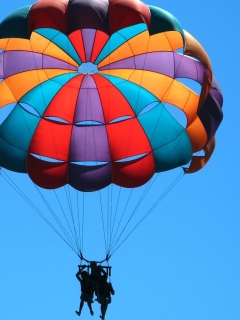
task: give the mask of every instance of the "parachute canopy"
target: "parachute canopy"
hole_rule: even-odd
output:
[[[215,133],[222,120],[222,96],[220,88],[212,74],[212,68],[209,58],[199,42],[183,29],[178,20],[171,14],[157,7],[149,6],[138,0],[40,0],[33,5],[21,8],[8,16],[0,25],[0,111],[6,114],[0,125],[0,166],[16,172],[27,172],[32,180],[42,188],[53,189],[69,184],[78,190],[87,191],[99,190],[112,183],[125,187],[137,187],[143,185],[156,173],[187,165],[186,172],[195,172],[205,165],[213,151],[215,143]],[[199,157],[195,154],[201,150],[205,151]],[[198,84],[198,92],[194,89]]]

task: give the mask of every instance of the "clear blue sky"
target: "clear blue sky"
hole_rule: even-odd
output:
[[[113,268],[112,282],[116,292],[107,314],[107,319],[118,320],[146,319],[159,320],[240,320],[240,253],[239,158],[239,126],[238,119],[240,113],[237,101],[239,77],[238,53],[240,48],[238,36],[239,4],[237,0],[221,5],[216,0],[199,2],[187,0],[183,1],[152,0],[146,3],[158,6],[170,12],[176,16],[184,28],[200,41],[208,53],[212,62],[214,73],[220,83],[224,96],[224,120],[217,134],[217,144],[215,153],[205,168],[196,174],[185,176],[164,199],[148,218],[112,257],[111,264]],[[0,226],[1,263],[0,270],[0,318],[5,320],[24,319],[68,320],[77,319],[75,312],[79,303],[79,285],[75,277],[79,259],[8,185],[0,178],[1,197]],[[17,8],[32,3],[25,0],[13,0],[1,5],[0,20]],[[157,197],[161,187],[166,182],[165,176],[156,183],[153,192],[153,197]],[[90,234],[92,242],[90,250],[95,251],[95,221],[92,222],[93,230]],[[94,318],[99,318],[99,306],[96,302],[93,306],[95,314]],[[91,318],[86,306],[82,314],[83,320]],[[31,190],[26,183],[23,187],[30,197],[34,197]],[[95,202],[91,208],[95,211]]]

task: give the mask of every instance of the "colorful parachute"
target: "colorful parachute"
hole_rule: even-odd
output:
[[[81,257],[87,252],[83,244],[87,238],[88,247],[92,251],[93,245],[88,243],[93,239],[94,243],[105,245],[107,260],[166,195],[166,191],[154,198],[153,184],[158,175],[151,179],[154,174],[180,167],[185,170],[180,172],[191,173],[202,168],[210,158],[215,146],[215,133],[222,120],[222,93],[213,75],[210,60],[202,47],[187,31],[183,30],[177,19],[169,13],[157,7],[149,6],[138,0],[39,0],[34,5],[21,8],[8,16],[0,25],[0,166],[12,171],[28,174],[35,184],[31,191],[31,200],[23,191],[24,187],[17,188],[2,169],[1,175],[71,248]],[[96,228],[100,227],[102,239],[96,240],[97,231],[93,233],[93,221]],[[43,202],[37,209],[37,195]],[[78,190],[98,192],[77,192],[68,185]],[[98,247],[93,253],[101,254]],[[99,195],[99,206],[95,203]],[[26,178],[21,175],[21,183]]]
[[[177,19],[169,13],[157,7],[149,6],[137,0],[41,0],[32,5],[21,8],[7,17],[0,25],[0,109],[9,111],[0,126],[0,166],[19,172],[27,172],[32,180],[41,187],[51,189],[69,184],[78,190],[87,191],[99,190],[112,183],[125,187],[137,187],[144,184],[156,173],[187,165],[186,172],[194,172],[204,166],[213,151],[215,142],[214,135],[222,119],[222,96],[218,85],[212,74],[212,69],[210,61],[202,46],[187,32],[183,30]],[[199,94],[185,83],[184,78],[199,84]],[[185,121],[180,122],[177,115],[181,115]],[[199,156],[195,154],[201,150],[205,152]]]

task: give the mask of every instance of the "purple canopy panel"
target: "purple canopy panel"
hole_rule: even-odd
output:
[[[4,54],[3,66],[1,62],[0,71],[1,73],[1,64],[4,71],[4,76],[7,77],[23,72],[45,68],[51,68],[70,70],[77,70],[77,68],[67,63],[49,56],[44,55],[37,53],[30,52],[24,51],[7,51]]]
[[[94,121],[102,123],[104,123],[104,117],[101,102],[98,91],[96,87],[95,81],[91,75],[86,75],[83,80],[81,86],[75,112],[74,121],[75,124],[79,122],[86,121]]]
[[[130,57],[123,60],[112,63],[101,68],[99,68],[99,71],[103,70],[120,69],[131,69],[144,70],[156,72],[166,75],[173,78],[174,76],[174,64],[173,53],[171,52],[152,52],[154,53],[150,53],[138,55],[134,57]]]
[[[184,56],[177,53],[174,53],[175,65],[175,78],[188,78],[196,81],[202,85],[204,76],[205,69],[202,63],[187,56]]]
[[[103,67],[101,67],[100,66],[99,71],[105,70],[118,69],[136,69],[135,58],[136,57],[131,57],[112,63],[108,64]]]
[[[42,67],[42,55],[38,53],[29,52],[25,51],[9,51],[4,53],[4,64],[3,68],[4,68],[5,77],[9,77],[12,75],[31,70],[41,69]]]
[[[86,57],[86,61],[88,62],[90,61],[93,47],[95,38],[96,30],[90,29],[83,29],[82,32],[84,45]]]
[[[57,59],[46,55],[44,55],[42,56],[43,62],[43,68],[58,69],[70,70],[77,71],[77,67],[74,66],[68,63]]]
[[[69,165],[68,176],[68,183],[73,187],[78,190],[87,192],[99,190],[107,186],[112,182],[111,175],[111,164],[108,163],[108,164],[100,166],[86,166],[78,165],[70,163]]]
[[[159,73],[173,78],[174,76],[174,64],[173,53],[171,52],[151,52],[153,53],[149,53],[141,55],[135,57],[136,64],[136,68],[140,70],[147,70]]]
[[[103,124],[98,126],[81,126],[79,127],[73,126],[72,136],[71,138],[69,160],[71,162],[83,162],[87,161],[96,162],[110,162],[110,156],[106,128]]]
[[[0,55],[0,79],[3,79],[4,77],[4,70],[3,72],[4,68],[3,70],[4,56],[4,52],[1,52]]]

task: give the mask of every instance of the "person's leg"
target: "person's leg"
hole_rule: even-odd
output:
[[[76,311],[76,313],[79,317],[81,314],[81,312],[84,304],[84,300],[82,299],[80,300],[79,311]]]
[[[89,298],[87,302],[90,312],[90,314],[93,316],[94,313],[92,309],[92,297],[90,297],[90,300]]]
[[[108,303],[104,301],[105,302],[101,304],[101,315],[102,313],[101,317],[100,315],[101,319],[105,319],[106,311],[107,311]]]

